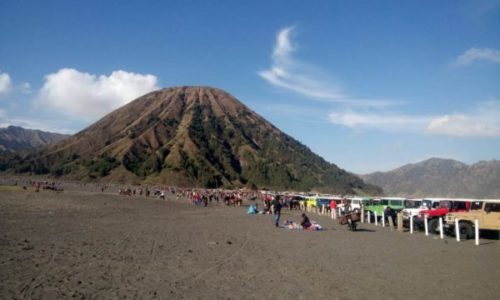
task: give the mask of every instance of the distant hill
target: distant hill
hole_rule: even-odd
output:
[[[483,161],[470,165],[455,160],[449,159],[432,158],[421,162],[413,164],[409,164],[388,172],[377,172],[361,176],[365,181],[382,187],[385,193],[389,195],[397,195],[413,197],[466,197],[489,198],[500,198],[500,161],[496,160],[488,161]]]
[[[314,190],[322,192],[381,194],[380,188],[365,184],[360,178],[328,162],[294,139],[281,131],[226,92],[215,88],[195,87],[179,87],[155,91],[137,99],[109,114],[86,129],[63,141],[29,156],[20,162],[10,166],[18,172],[51,173],[55,176],[64,176],[81,179],[87,178],[123,182],[163,183],[177,186],[220,187],[237,187],[306,190]]]
[[[68,135],[56,133],[47,132],[38,130],[27,129],[20,127],[14,126],[10,126],[6,128],[0,128],[0,151],[4,150],[11,151],[16,151],[29,150],[40,147],[46,146],[60,141],[68,137]]]

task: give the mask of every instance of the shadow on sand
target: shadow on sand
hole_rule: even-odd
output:
[[[357,227],[356,232],[376,232],[376,230],[369,229],[363,228],[358,228]]]

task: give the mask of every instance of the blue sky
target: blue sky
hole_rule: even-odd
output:
[[[481,160],[500,159],[500,1],[247,1],[85,1],[0,1],[0,127],[12,125],[71,133],[81,130],[107,113],[145,93],[158,88],[185,85],[214,86],[228,91],[252,109],[329,161],[355,173],[385,170],[432,157],[452,158],[471,163]]]

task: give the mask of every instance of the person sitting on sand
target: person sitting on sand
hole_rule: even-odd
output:
[[[307,228],[311,227],[311,223],[309,219],[304,212],[303,214],[302,212],[302,218],[301,223],[300,223],[304,230],[305,229],[309,229]]]
[[[257,204],[253,204],[255,205],[250,205],[247,211],[247,214],[259,214],[258,208]]]

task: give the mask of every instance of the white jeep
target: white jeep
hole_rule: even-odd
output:
[[[440,199],[429,198],[427,199],[410,199],[407,201],[414,201],[414,206],[412,207],[407,207],[402,210],[403,215],[403,219],[404,221],[409,220],[410,216],[414,216],[419,215],[420,211],[427,210],[435,208],[439,205]]]

